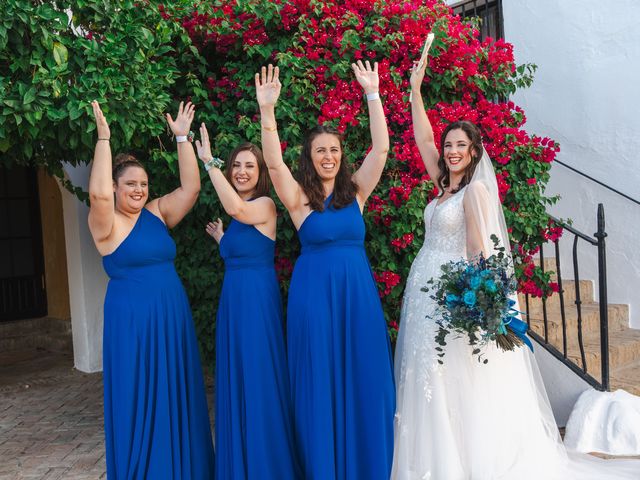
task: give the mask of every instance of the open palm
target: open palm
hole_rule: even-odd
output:
[[[98,138],[103,139],[110,139],[110,129],[105,117],[97,101],[93,100],[91,103],[96,124],[97,134],[98,132]]]
[[[167,112],[166,116],[168,123],[172,131],[175,136],[185,136],[189,133],[191,124],[194,117],[195,107],[190,101],[184,106],[184,102],[180,102],[178,113],[175,120]]]
[[[354,72],[356,79],[366,93],[371,93],[378,92],[379,86],[378,63],[374,62],[374,67],[372,68],[368,60],[364,63],[359,59],[358,62],[351,65]]]
[[[279,68],[269,64],[268,68],[262,67],[261,72],[255,74],[256,94],[257,100],[260,107],[275,106],[279,97],[281,89],[281,84],[279,80]]]

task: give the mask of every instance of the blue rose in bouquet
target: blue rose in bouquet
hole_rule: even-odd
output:
[[[517,285],[513,272],[510,255],[505,254],[505,247],[500,247],[498,237],[492,236],[497,253],[486,258],[482,255],[472,260],[452,261],[441,266],[442,274],[439,279],[431,279],[423,290],[431,293],[431,297],[439,306],[437,323],[439,328],[436,337],[439,362],[443,364],[447,336],[451,333],[467,336],[473,351],[480,361],[487,362],[482,356],[482,347],[493,341],[503,350],[512,350],[525,344],[533,350],[532,344],[526,335],[527,325],[517,317],[519,312],[513,307],[517,304],[512,298],[515,294]]]

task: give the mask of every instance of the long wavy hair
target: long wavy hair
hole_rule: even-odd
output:
[[[457,121],[448,125],[443,132],[441,137],[440,152],[440,156],[438,160],[438,165],[440,173],[437,179],[437,183],[440,191],[440,195],[444,194],[444,190],[450,185],[449,174],[449,170],[444,158],[444,146],[447,135],[450,131],[460,129],[466,134],[470,141],[471,162],[464,171],[464,175],[456,190],[450,193],[456,193],[470,182],[477,166],[482,156],[483,149],[481,133],[478,127],[470,121]]]
[[[270,196],[270,189],[271,185],[267,167],[263,155],[262,150],[254,144],[249,142],[243,142],[236,147],[230,154],[225,171],[225,176],[229,184],[233,186],[232,172],[233,168],[233,163],[238,155],[243,151],[247,151],[253,154],[256,158],[258,170],[258,180],[253,194],[251,200],[265,196]]]
[[[336,136],[339,140],[342,154],[338,171],[336,176],[333,194],[330,205],[337,209],[345,207],[352,203],[357,193],[357,187],[352,178],[352,173],[344,157],[343,142],[343,136],[338,130],[322,125],[318,125],[307,132],[304,139],[296,174],[296,179],[301,186],[305,194],[309,200],[308,205],[315,211],[324,211],[325,192],[320,178],[313,164],[311,153],[311,144],[316,137],[322,134],[328,134]]]

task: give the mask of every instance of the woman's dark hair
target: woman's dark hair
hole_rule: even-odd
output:
[[[447,126],[441,136],[440,155],[438,162],[438,167],[440,171],[437,181],[441,196],[444,192],[445,188],[449,186],[449,171],[444,158],[444,146],[447,135],[450,131],[460,129],[465,133],[471,142],[470,148],[471,158],[471,162],[464,171],[464,175],[456,190],[450,193],[456,193],[470,182],[477,165],[482,157],[483,147],[481,133],[478,127],[474,124],[468,121],[456,121]]]
[[[252,199],[270,195],[270,181],[267,167],[264,160],[263,154],[260,148],[254,144],[247,142],[243,142],[232,151],[229,158],[225,172],[225,176],[228,182],[233,186],[232,174],[233,164],[237,156],[243,151],[247,151],[253,154],[257,160],[258,172],[258,179]]]
[[[112,174],[113,181],[117,184],[119,179],[123,174],[127,168],[131,167],[135,167],[142,168],[146,174],[146,170],[140,161],[136,157],[129,153],[119,153],[115,158],[113,163]]]
[[[339,139],[342,155],[337,175],[335,181],[334,190],[330,205],[335,208],[342,208],[352,203],[357,193],[357,186],[352,180],[352,174],[344,158],[343,143],[343,135],[337,130],[328,126],[319,125],[308,131],[304,137],[302,149],[296,174],[296,179],[301,186],[309,201],[308,205],[315,211],[324,211],[325,193],[321,179],[314,167],[311,154],[311,144],[316,137],[322,134],[334,135]]]

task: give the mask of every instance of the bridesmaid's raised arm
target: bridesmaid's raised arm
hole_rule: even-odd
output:
[[[97,248],[101,242],[109,238],[113,230],[115,216],[114,191],[112,173],[112,156],[110,146],[110,131],[109,126],[97,101],[93,101],[92,106],[98,134],[89,182],[89,190],[90,208],[88,218],[89,228]]]
[[[208,172],[210,179],[226,213],[238,221],[245,224],[252,225],[264,224],[272,220],[276,217],[276,210],[275,205],[272,199],[268,197],[261,197],[251,201],[242,198],[229,182],[220,168],[222,164],[217,164],[211,152],[211,146],[207,129],[203,122],[200,127],[200,140],[196,141],[196,147],[198,156],[203,163]],[[234,165],[229,165],[226,167],[232,169]],[[255,169],[259,168],[256,161]]]
[[[165,114],[169,125],[176,138],[177,144],[180,185],[177,189],[150,203],[148,207],[151,211],[157,209],[167,226],[171,228],[178,224],[195,204],[201,187],[199,169],[193,147],[187,138],[194,115],[195,107],[190,101],[185,105],[180,101],[178,115],[174,121],[170,114]]]
[[[265,162],[267,166],[272,183],[278,196],[290,214],[299,211],[303,205],[302,189],[283,160],[275,115],[275,107],[281,91],[281,83],[279,79],[279,68],[270,64],[268,68],[262,67],[261,72],[255,75],[256,95],[260,109],[261,119],[261,130],[262,148]]]
[[[438,165],[439,153],[435,141],[431,124],[426,113],[421,93],[421,87],[424,79],[428,58],[425,54],[424,59],[419,62],[415,62],[412,68],[410,81],[411,87],[411,108],[414,137],[427,172],[431,179],[435,182],[438,178],[440,171]]]
[[[386,120],[379,93],[379,84],[378,65],[376,61],[372,69],[369,60],[364,64],[360,61],[351,65],[358,82],[363,89],[366,96],[369,112],[370,130],[372,142],[372,148],[365,158],[361,166],[352,177],[358,188],[358,201],[361,211],[366,201],[377,185],[382,174],[386,161],[389,148],[389,135]]]

